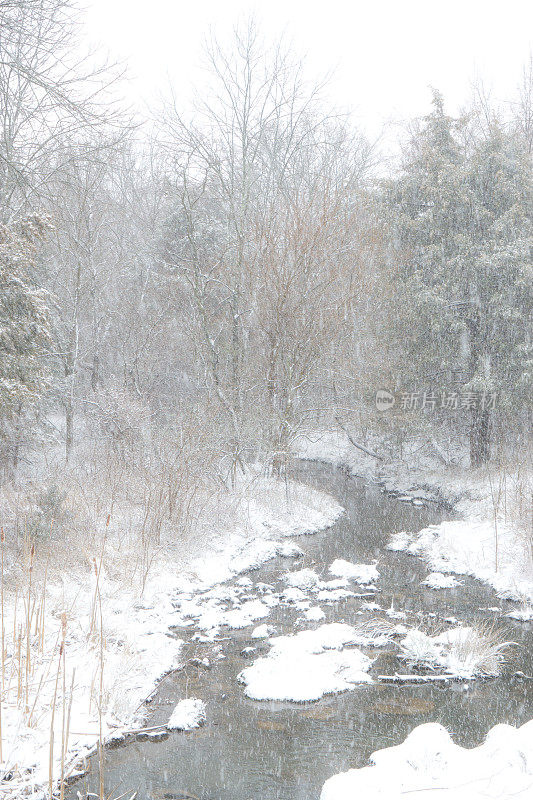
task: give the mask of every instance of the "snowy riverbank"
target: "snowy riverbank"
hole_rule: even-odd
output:
[[[310,433],[299,440],[296,450],[301,457],[327,462],[347,469],[353,474],[375,480],[401,500],[418,504],[440,500],[453,506],[453,514],[462,518],[411,532],[399,532],[392,537],[389,548],[422,557],[434,572],[424,581],[428,587],[443,590],[456,586],[449,573],[470,575],[491,585],[500,596],[522,604],[508,615],[524,622],[533,619],[533,571],[531,559],[531,543],[513,512],[514,492],[524,490],[512,476],[479,471],[471,474],[461,468],[439,466],[435,459],[420,454],[406,463],[386,464],[357,450],[343,433]],[[526,799],[533,795],[533,725],[532,721],[517,729],[507,725],[495,725],[479,748],[464,749],[455,744],[447,731],[437,723],[419,725],[401,745],[378,751],[371,756],[371,766],[335,775],[326,782],[320,800],[348,800],[361,796],[368,800],[398,800],[411,792],[420,798],[441,797],[450,800]],[[403,648],[414,634],[424,639],[423,645],[427,648],[428,636],[416,631],[404,639]],[[433,652],[430,661],[436,663]]]
[[[188,560],[176,547],[168,546],[162,557],[155,559],[143,586],[117,578],[113,555],[123,533],[112,521],[108,528],[101,558],[93,561],[93,570],[69,572],[61,581],[49,581],[35,615],[21,599],[5,591],[3,618],[7,656],[4,668],[5,680],[2,708],[2,798],[44,797],[51,777],[54,784],[73,775],[100,740],[110,741],[142,726],[143,703],[163,675],[179,665],[181,643],[169,630],[182,620],[173,601],[211,588],[244,570],[250,569],[279,554],[294,555],[295,546],[282,543],[283,537],[313,533],[331,525],[343,511],[340,505],[326,494],[295,483],[287,484],[255,473],[242,480],[231,497],[231,511],[222,507],[204,524],[212,533]]]
[[[477,748],[465,749],[454,743],[449,733],[438,723],[423,724],[414,729],[402,744],[375,752],[371,757],[372,766],[351,770],[334,776],[325,783],[320,800],[352,800],[359,797],[368,800],[397,800],[413,793],[419,800],[432,800],[437,796],[443,800],[529,800],[533,794],[533,720],[517,729],[508,725],[497,725],[488,734],[484,743]]]
[[[404,461],[384,462],[357,450],[342,431],[336,432],[309,432],[298,440],[295,448],[300,457],[328,462],[347,469],[353,474],[376,480],[386,490],[405,502],[420,504],[437,501],[444,502],[453,508],[453,516],[460,518],[413,532],[399,532],[391,541],[391,549],[402,550],[423,558],[433,572],[471,575],[491,585],[501,597],[521,603],[511,615],[520,620],[533,620],[533,569],[531,533],[528,529],[528,522],[531,476],[525,469],[514,473],[484,469],[472,471],[456,465],[443,466],[428,447],[414,446],[412,455],[406,450]]]

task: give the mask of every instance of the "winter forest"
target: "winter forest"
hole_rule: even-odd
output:
[[[495,99],[482,81],[465,76],[465,105],[453,114],[440,87],[427,87],[427,113],[397,124],[391,149],[365,133],[364,121],[340,110],[286,38],[269,38],[252,17],[240,20],[228,42],[206,30],[202,84],[188,86],[187,101],[170,83],[142,113],[125,99],[129,67],[83,46],[84,12],[71,0],[0,0],[0,798],[131,800],[398,800],[413,791],[420,800],[526,800],[533,796],[533,409],[533,59],[526,51],[513,95]]]

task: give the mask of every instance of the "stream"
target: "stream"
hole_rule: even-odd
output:
[[[499,599],[488,586],[467,577],[458,588],[434,591],[419,585],[429,571],[420,559],[384,549],[391,533],[403,530],[418,530],[451,515],[434,505],[416,506],[385,495],[378,486],[321,463],[303,462],[297,466],[294,477],[310,486],[329,492],[345,507],[345,513],[333,527],[317,534],[293,539],[305,552],[297,559],[275,558],[247,575],[255,584],[266,583],[280,591],[282,574],[308,566],[324,576],[335,558],[371,564],[377,558],[380,575],[375,599],[382,608],[408,612],[407,626],[428,623],[449,627],[448,618],[467,623],[498,617],[498,626],[504,628],[506,638],[520,644],[505,675],[497,679],[424,685],[361,684],[349,691],[309,703],[259,702],[247,698],[236,676],[257,657],[269,651],[268,641],[251,639],[252,628],[264,622],[274,625],[279,635],[318,626],[314,623],[297,624],[302,612],[287,604],[274,607],[268,619],[238,630],[225,629],[218,643],[194,641],[195,626],[175,630],[176,636],[186,641],[181,655],[186,667],[165,677],[147,706],[147,727],[167,721],[176,703],[184,697],[199,697],[207,703],[207,723],[192,732],[172,732],[162,741],[137,740],[105,750],[105,789],[114,798],[137,791],[137,800],[317,800],[325,780],[337,772],[366,765],[372,751],[400,743],[415,726],[427,722],[441,722],[460,745],[479,745],[491,727],[502,722],[519,726],[532,716],[533,682],[512,676],[517,669],[532,675],[533,625],[515,622],[488,609],[498,607],[503,614],[515,605]],[[354,624],[377,615],[374,610],[358,614],[364,599],[352,597],[330,604],[320,604],[327,617],[319,624],[336,621]],[[393,648],[362,649],[375,659],[370,675],[407,671]],[[67,791],[68,800],[98,792],[98,761],[93,758],[92,769]],[[208,657],[210,667],[189,661]],[[213,656],[217,646],[226,658],[217,661]],[[252,585],[249,596],[258,596]],[[254,646],[254,653],[242,651]]]

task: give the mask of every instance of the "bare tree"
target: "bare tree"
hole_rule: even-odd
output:
[[[191,304],[198,352],[206,389],[215,398],[232,428],[231,450],[234,464],[240,461],[251,410],[259,404],[281,420],[277,434],[269,434],[269,448],[286,450],[288,429],[296,392],[301,391],[322,355],[322,342],[331,341],[332,319],[339,317],[335,297],[342,297],[341,275],[346,276],[356,193],[360,191],[369,151],[360,137],[348,138],[340,120],[320,110],[320,87],[308,88],[303,81],[300,68],[281,47],[269,52],[264,49],[252,24],[242,36],[237,32],[230,56],[213,42],[207,52],[214,86],[208,100],[196,101],[194,122],[187,121],[175,106],[164,117],[161,140],[172,161],[175,204],[167,235],[167,260]],[[270,401],[263,405],[265,389]]]
[[[519,90],[519,101],[515,116],[520,134],[524,137],[529,154],[533,154],[533,54],[531,54],[528,61],[523,70],[522,81]]]
[[[79,13],[70,0],[0,0],[0,212],[5,222],[29,210],[39,210],[43,197],[48,196],[53,175],[70,159],[80,154],[87,155],[95,129],[119,122],[119,109],[111,99],[110,89],[119,74],[106,65],[98,66],[92,52],[80,57],[78,37]],[[63,150],[60,144],[76,136],[77,152],[71,147]]]

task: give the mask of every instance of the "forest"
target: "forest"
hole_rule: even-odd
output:
[[[163,631],[178,591],[195,593],[179,580],[200,580],[203,591],[273,556],[232,549],[236,534],[270,543],[268,530],[302,533],[331,526],[342,511],[335,499],[298,477],[302,460],[333,464],[422,504],[468,502],[488,531],[482,567],[471,553],[459,566],[434,570],[477,576],[514,603],[523,622],[533,618],[532,415],[533,353],[533,61],[526,52],[514,95],[497,102],[478,80],[460,114],[452,115],[438,87],[428,88],[426,114],[401,126],[392,157],[351,118],[328,101],[328,84],[310,82],[306,65],[282,42],[268,42],[256,21],[238,26],[229,45],[209,36],[205,51],[207,89],[192,86],[187,104],[170,87],[150,112],[133,109],[123,98],[128,69],[82,47],[83,14],[71,0],[0,0],[0,418],[1,602],[0,795],[5,798],[68,796],[68,782],[96,747],[94,797],[111,797],[104,770],[109,732],[139,728],[138,710],[156,682],[180,657],[180,646]],[[249,666],[248,697],[288,699],[260,688]],[[462,548],[472,518],[458,505],[467,530],[457,528]],[[335,578],[371,584],[343,567]],[[311,584],[289,583],[296,591],[311,591]]]

